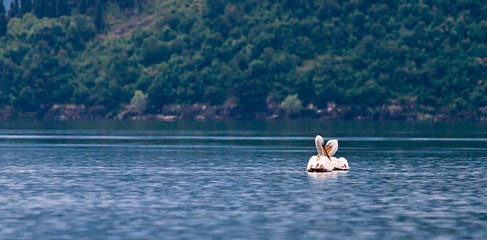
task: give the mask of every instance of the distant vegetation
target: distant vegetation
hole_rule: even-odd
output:
[[[362,116],[376,118],[417,116],[414,118],[427,118],[438,115],[454,118],[479,118],[487,115],[487,5],[484,1],[466,0],[383,1],[253,0],[246,1],[202,0],[191,1],[162,0],[14,0],[7,14],[0,14],[0,107],[43,115],[55,104],[75,104],[98,108],[102,115],[120,112],[128,106],[138,113],[157,114],[171,104],[199,104],[232,108],[228,117],[253,117],[257,115],[277,113],[282,116],[298,117],[302,116],[317,117],[331,115],[343,118]]]

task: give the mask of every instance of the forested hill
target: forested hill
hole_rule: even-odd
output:
[[[251,0],[247,1],[201,0],[189,1],[165,0],[14,0],[8,13],[0,15],[0,106],[4,117],[27,116],[31,113],[38,117],[50,114],[65,103],[75,109],[81,107],[87,116],[119,117],[129,112],[137,114],[181,114],[182,109],[197,111],[186,106],[195,106],[208,117],[244,118],[249,117],[383,118],[427,119],[432,118],[485,118],[487,114],[487,3],[477,0],[362,1],[308,0]],[[203,113],[184,115],[191,117]]]

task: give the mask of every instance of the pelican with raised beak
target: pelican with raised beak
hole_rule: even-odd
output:
[[[330,159],[333,164],[334,168],[334,170],[345,170],[343,171],[349,170],[349,165],[347,160],[343,157],[337,158],[332,156],[337,152],[338,148],[338,141],[334,139],[335,140],[329,140],[326,144],[324,148],[326,156]]]
[[[324,139],[319,135],[317,135],[315,139],[315,145],[318,152],[318,155],[314,156],[311,157],[308,162],[307,169],[308,172],[329,172],[333,171],[334,167],[334,165],[331,160],[328,154],[328,152],[332,150],[331,144],[327,150],[324,144]]]

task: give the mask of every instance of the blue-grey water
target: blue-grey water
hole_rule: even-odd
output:
[[[378,239],[430,239],[487,238],[487,124],[479,122],[467,123],[420,123],[315,121],[275,122],[179,122],[117,121],[50,123],[46,122],[16,122],[0,123],[0,239],[230,239]],[[327,139],[337,138],[340,145],[337,155],[348,158],[351,169],[347,172],[319,173],[308,174],[305,169],[309,157],[315,153],[314,137],[318,133]]]

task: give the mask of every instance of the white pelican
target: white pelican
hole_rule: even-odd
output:
[[[324,148],[325,149],[325,153],[331,160],[333,164],[334,168],[334,170],[349,170],[349,166],[348,161],[344,158],[343,157],[337,158],[332,156],[337,152],[338,148],[338,141],[336,140],[329,140],[326,144]]]
[[[332,150],[330,144],[330,149],[325,149],[324,144],[324,139],[319,135],[317,135],[315,139],[315,143],[318,154],[317,156],[313,156],[309,159],[307,167],[307,171],[310,172],[329,172],[333,171],[334,167],[333,163],[332,162],[329,157],[325,156],[325,154],[328,150]]]

